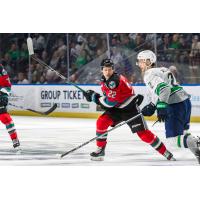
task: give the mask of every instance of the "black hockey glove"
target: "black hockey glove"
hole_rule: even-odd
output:
[[[144,96],[140,94],[138,94],[134,99],[136,105],[139,106],[140,106],[144,98]]]
[[[88,102],[92,102],[92,101],[98,104],[98,100],[100,96],[101,95],[92,90],[87,90],[84,94],[85,97]]]
[[[7,106],[8,104],[8,95],[4,93],[0,92],[0,106]]]
[[[157,107],[157,117],[159,122],[165,122],[168,117],[168,111],[167,110],[168,104],[164,102],[159,102],[156,107]]]
[[[142,110],[141,111],[144,116],[151,116],[155,113],[156,107],[152,102],[148,104],[149,105],[144,106]]]

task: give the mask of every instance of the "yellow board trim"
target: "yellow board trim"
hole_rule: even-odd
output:
[[[95,118],[95,119],[99,117],[102,114],[100,113],[85,113],[69,112],[54,112],[48,115],[42,115],[38,114],[28,111],[11,111],[9,112],[11,115],[28,116],[38,116],[42,117],[46,116],[49,117],[60,117],[77,118]],[[192,116],[191,118],[191,122],[200,122],[200,116]],[[149,117],[145,117],[146,120],[152,121],[156,121],[157,119],[157,117],[156,116],[153,116]]]
[[[67,112],[54,112],[48,115],[41,115],[33,112],[27,111],[10,111],[8,112],[12,115],[27,116],[32,116],[49,117],[60,117],[77,118],[99,118],[97,117],[101,115],[101,113],[83,113]]]
[[[200,122],[200,116],[191,116],[191,120],[189,121],[194,122]],[[153,116],[149,117],[145,117],[146,120],[152,121],[156,121],[157,119],[157,117],[156,116]]]

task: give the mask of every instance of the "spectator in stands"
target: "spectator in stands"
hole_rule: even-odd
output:
[[[45,63],[49,63],[49,61],[48,54],[46,50],[45,49],[42,53],[41,57],[42,59]]]
[[[186,41],[183,35],[180,35],[179,41],[180,45],[180,51],[179,62],[182,63],[188,63],[189,61],[189,56],[188,51],[190,47]]]
[[[97,47],[98,43],[97,38],[96,39],[95,35],[91,35],[89,38],[88,44],[88,48],[89,52],[87,52],[91,55],[90,56],[94,58],[95,56],[95,54],[97,50],[98,45]]]
[[[122,47],[126,48],[127,49],[131,50],[135,48],[135,44],[134,43],[129,37],[126,33],[123,38],[121,44],[122,42]]]
[[[87,46],[87,42],[86,38],[85,38],[80,34],[77,38],[77,43],[75,47],[75,49],[76,55],[80,55],[80,53],[84,48],[88,48],[85,46]]]
[[[55,72],[50,70],[48,70],[47,69],[45,78],[46,80],[45,84],[50,84],[55,83],[55,78],[56,80],[57,76]]]
[[[20,57],[20,53],[18,49],[18,45],[17,47],[16,43],[12,43],[10,48],[8,52],[7,52],[9,55],[11,60],[10,61],[10,65],[14,73],[17,73],[18,67],[18,62]]]
[[[105,53],[107,50],[108,49],[107,44],[107,40],[106,39],[102,39],[101,42],[100,48],[102,53]]]
[[[101,49],[97,49],[96,54],[96,58],[97,58],[103,54],[103,51]]]
[[[193,77],[199,77],[198,72],[200,64],[200,57],[199,53],[200,49],[199,34],[194,34],[190,33],[184,34],[173,34],[157,33],[157,43],[158,61],[167,62],[167,63],[162,63],[168,66],[175,63],[168,63],[170,62],[177,62],[176,65],[179,70],[179,74],[181,78],[182,71],[178,64],[180,63],[183,70],[187,67],[188,61],[190,65],[191,75],[195,84],[198,80]],[[1,34],[1,49],[2,62],[6,62],[5,68],[6,67],[12,81],[17,82],[18,78],[17,76],[18,72],[26,73],[31,70],[33,77],[33,82],[40,82],[40,78],[43,73],[45,78],[46,72],[43,67],[41,70],[36,61],[32,60],[29,68],[28,63],[28,58],[26,40],[28,34]],[[86,64],[92,60],[105,55],[107,48],[107,41],[105,33],[91,33],[93,34],[86,33],[70,34],[69,33],[70,55],[70,71],[69,69],[70,76],[80,67]],[[148,41],[153,41],[154,34],[129,33],[109,33],[111,51],[111,55],[114,59],[115,62],[123,62],[122,66],[124,66],[120,72],[127,74],[134,65],[135,61],[133,59],[134,52],[132,49],[137,46],[136,51],[139,51],[148,47],[148,49],[154,48],[154,44]],[[52,65],[52,67],[65,75],[67,74],[66,53],[62,52],[62,50],[66,50],[66,33],[46,34],[35,33],[37,34],[30,34],[33,39],[36,56],[40,58],[48,64]],[[79,81],[79,73],[76,77],[76,80]],[[95,81],[94,75],[90,81]],[[130,48],[132,55],[128,54]],[[57,79],[53,81],[61,82]],[[85,54],[87,55],[85,59]]]
[[[18,49],[18,47],[14,42],[11,46],[10,51],[9,49],[8,53],[12,61],[17,61],[20,57],[20,53]]]
[[[39,33],[38,33],[34,34],[34,35],[32,39],[33,39],[33,46],[36,51],[41,52],[45,49],[45,36],[44,38],[43,34]]]
[[[17,84],[29,84],[29,82],[26,78],[24,73],[23,72],[19,72],[18,75],[18,80]]]
[[[191,51],[189,56],[192,58],[195,58],[199,56],[200,52],[200,44],[198,35],[195,35],[193,38],[191,47]]]
[[[58,50],[59,52],[64,50],[65,52],[67,50],[67,46],[65,44],[63,39],[61,37],[58,42]]]
[[[23,41],[22,46],[19,52],[19,64],[18,71],[23,71],[25,72],[28,67],[28,59],[29,57],[28,50],[26,42],[24,42]]]
[[[135,46],[136,46],[135,51],[140,51],[144,49],[144,44],[143,46],[144,41],[144,37],[143,39],[142,34],[138,34],[140,33],[136,34],[135,41],[134,40]]]
[[[169,52],[171,55],[170,54],[171,58],[171,61],[174,62],[178,62],[179,55],[180,51],[179,52],[180,47],[179,36],[179,34],[173,34],[172,39],[169,45]]]
[[[50,66],[54,69],[56,69],[58,64],[59,58],[59,53],[56,49],[53,53],[53,55],[50,61]]]
[[[158,49],[162,51],[167,51],[169,49],[170,41],[169,34],[164,34],[163,38],[163,42],[160,47],[158,45]]]
[[[172,38],[172,42],[171,40],[169,47],[171,49],[180,49],[180,43],[179,38],[179,34],[173,34]]]
[[[63,49],[59,51],[59,55],[58,66],[64,65],[67,66],[67,53],[65,49]]]
[[[76,43],[72,41],[70,44],[70,62],[73,63],[77,60],[76,59],[78,56],[79,55],[77,51],[76,50]]]
[[[198,70],[200,66],[200,44],[198,35],[194,35],[192,42],[190,54],[189,53],[190,61],[190,65],[189,67],[191,75],[192,81],[194,83],[196,83],[198,80]]]
[[[4,55],[4,56],[1,61],[1,62],[4,67],[4,68],[7,72],[8,73],[11,80],[12,81],[13,76],[14,78],[14,74],[13,70],[10,65],[10,59],[11,61],[9,54],[7,53],[5,54]]]
[[[120,46],[121,43],[120,36],[119,34],[112,34],[111,37],[111,46],[116,46],[114,47]]]
[[[46,80],[44,76],[42,75],[39,80],[38,84],[45,84]]]
[[[76,69],[79,69],[80,68],[88,62],[88,57],[89,57],[88,53],[86,49],[83,49],[80,53],[80,54],[77,58],[75,63],[76,67]]]

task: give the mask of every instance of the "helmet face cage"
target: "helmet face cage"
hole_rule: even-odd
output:
[[[101,63],[101,69],[103,69],[103,67],[112,67],[113,71],[114,69],[114,64],[112,60],[110,59],[103,59]]]

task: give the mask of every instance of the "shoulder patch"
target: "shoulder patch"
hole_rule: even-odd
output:
[[[7,75],[7,73],[5,69],[2,70],[2,75]]]
[[[117,88],[116,87],[116,82],[115,81],[111,81],[108,83],[108,87],[111,89]]]

